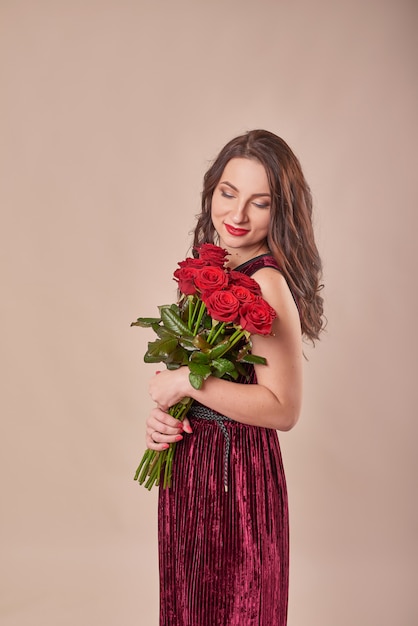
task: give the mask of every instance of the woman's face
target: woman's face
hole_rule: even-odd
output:
[[[219,245],[229,251],[238,262],[243,262],[268,250],[266,240],[269,229],[271,206],[271,195],[267,175],[263,165],[256,160],[245,158],[233,158],[227,164],[213,193],[211,212],[212,221],[219,238]]]

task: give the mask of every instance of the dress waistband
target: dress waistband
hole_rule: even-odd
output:
[[[224,458],[223,479],[225,491],[226,493],[228,490],[228,472],[230,448],[231,443],[230,440],[230,436],[224,422],[235,422],[231,418],[224,416],[209,408],[199,403],[194,402],[189,410],[188,415],[192,418],[196,418],[208,421],[214,421],[221,431],[224,437]]]

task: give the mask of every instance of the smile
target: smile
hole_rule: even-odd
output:
[[[250,230],[240,228],[236,228],[230,225],[225,223],[225,227],[229,234],[233,235],[234,236],[242,236],[248,233],[249,231]]]

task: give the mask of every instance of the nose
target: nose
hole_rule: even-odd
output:
[[[243,204],[238,205],[235,209],[232,216],[232,221],[236,224],[240,224],[246,222],[248,218],[246,210],[246,206],[243,202]]]

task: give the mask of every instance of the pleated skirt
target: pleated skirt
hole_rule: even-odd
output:
[[[158,511],[159,531],[160,601],[160,626],[285,626],[287,620],[289,556],[288,509],[286,485],[277,431],[233,422],[223,422],[230,438],[230,453],[225,459],[225,436],[217,423],[189,416],[194,431],[177,444],[173,466],[172,486],[167,490],[160,487]],[[224,489],[225,475],[228,483],[228,492]]]

